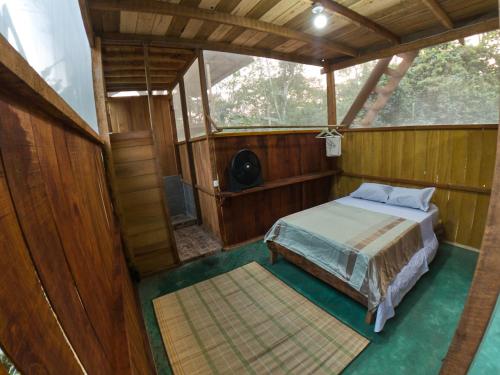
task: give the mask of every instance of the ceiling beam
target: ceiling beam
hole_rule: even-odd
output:
[[[367,51],[354,58],[330,61],[329,70],[338,70],[377,59],[383,58],[410,51],[417,50],[431,46],[463,38],[476,34],[496,30],[498,27],[498,13],[485,18],[481,17],[463,26],[459,27],[436,34],[425,36],[410,36],[403,38],[402,43],[399,45],[372,51]]]
[[[189,18],[229,25],[258,31],[280,36],[284,38],[302,41],[314,46],[323,48],[338,53],[350,56],[357,56],[358,54],[356,50],[352,48],[326,39],[285,27],[254,19],[206,9],[190,7],[152,0],[90,0],[90,9],[101,11],[126,11],[169,15]]]
[[[253,56],[264,57],[312,65],[321,66],[325,65],[320,58],[279,52],[269,50],[243,46],[227,43],[169,37],[149,35],[128,34],[114,33],[101,33],[103,45],[141,45],[148,42],[151,47],[184,47],[188,48],[209,50],[234,53]]]
[[[430,10],[434,15],[440,22],[442,25],[448,29],[453,29],[454,27],[453,22],[441,6],[436,0],[422,0],[422,1]]]
[[[320,0],[319,3],[324,6],[324,8],[336,13],[346,18],[355,24],[361,27],[366,28],[370,30],[381,37],[386,39],[395,44],[400,44],[400,37],[382,26],[378,24],[366,17],[354,11],[349,8],[331,0]]]
[[[90,15],[88,4],[86,0],[78,0],[80,9],[80,11],[84,26],[86,32],[90,47],[93,48],[95,45],[93,28],[92,21]]]

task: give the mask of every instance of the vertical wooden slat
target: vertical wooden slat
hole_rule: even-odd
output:
[[[497,152],[494,173],[491,200],[489,205],[487,222],[483,237],[481,249],[472,284],[459,324],[442,366],[440,373],[444,375],[466,374],[480,345],[494,311],[500,291],[500,279],[497,274],[500,269],[500,254],[499,250],[500,232],[500,201],[498,197],[500,193],[500,158]],[[496,151],[500,146],[500,133],[497,140]]]
[[[158,158],[160,154],[158,147],[158,143],[155,138],[155,127],[156,125],[154,107],[154,101],[152,95],[149,60],[149,47],[145,45],[143,46],[144,52],[144,61],[146,81],[148,104],[151,133],[156,156],[155,161],[158,178],[158,184],[163,187],[162,177],[160,174],[161,169],[160,167]],[[165,214],[165,218],[170,237],[171,246],[176,263],[180,262],[172,224],[169,211],[163,191],[162,190],[161,198]]]
[[[212,128],[212,124],[210,118],[210,109],[207,91],[207,83],[203,51],[198,49],[198,59],[200,79],[201,96],[203,109],[204,113],[205,127],[207,137],[211,176],[212,183],[211,184],[211,190],[215,190],[215,193],[220,192],[220,185],[214,186],[214,181],[220,182],[219,181],[217,166],[217,158],[216,154]],[[217,195],[213,197],[217,211],[217,215],[219,224],[219,229],[215,234],[219,237],[224,237],[224,233],[225,229],[223,225],[221,203],[220,197]]]
[[[69,345],[48,301],[32,261],[29,250],[23,236],[11,198],[11,190],[8,185],[4,168],[2,157],[0,157],[0,227],[0,247],[1,251],[0,264],[2,271],[0,279],[0,339],[2,347],[20,372],[28,374],[35,370],[39,373],[56,374],[82,374],[83,370]],[[11,123],[5,123],[5,107],[2,103],[1,129],[7,126],[16,127]],[[26,165],[26,160],[18,159],[22,164],[18,164],[18,169]],[[3,143],[0,147],[4,152]]]
[[[185,87],[183,78],[181,78],[179,82],[179,87],[183,120],[183,124],[186,142],[187,158],[188,156],[189,174],[193,191],[198,224],[202,224],[202,217],[201,212],[199,192],[196,188],[197,183],[195,166],[193,152],[193,146],[190,141],[191,135],[190,136],[189,117],[187,111],[187,107]]]
[[[468,187],[483,188],[490,188],[495,150],[494,140],[497,130],[476,128],[422,129],[376,130],[346,132],[343,141],[343,153],[339,164],[344,172],[382,178],[392,178],[440,184],[449,184]],[[432,201],[439,207],[441,218],[444,224],[446,240],[477,248],[480,244],[485,221],[488,196],[483,193],[437,188]],[[362,182],[362,178],[343,176],[337,183],[337,196],[345,195],[353,191]]]
[[[335,75],[333,71],[329,71],[326,73],[327,91],[327,101],[328,123],[330,125],[337,125],[337,117],[336,98]]]

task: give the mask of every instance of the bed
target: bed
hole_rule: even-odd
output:
[[[386,321],[395,315],[395,308],[423,274],[427,272],[438,248],[438,241],[434,230],[438,223],[438,208],[433,204],[427,212],[416,209],[396,206],[350,197],[344,197],[279,219],[263,238],[271,252],[271,264],[276,261],[278,254],[339,290],[367,307],[366,319],[369,324],[375,319],[374,332],[381,332]]]

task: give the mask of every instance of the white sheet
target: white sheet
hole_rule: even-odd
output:
[[[395,316],[395,307],[398,306],[402,299],[421,277],[424,274],[429,270],[428,266],[433,259],[437,251],[438,245],[438,241],[434,232],[434,227],[438,220],[438,208],[432,204],[428,212],[421,211],[421,210],[389,205],[382,203],[364,200],[351,197],[345,197],[335,200],[339,203],[400,217],[418,222],[421,228],[423,248],[419,250],[401,270],[388,288],[386,297],[378,306],[374,330],[376,332],[382,331],[386,321]]]

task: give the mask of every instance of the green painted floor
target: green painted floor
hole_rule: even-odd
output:
[[[373,331],[373,326],[369,326],[364,323],[365,310],[362,306],[296,267],[282,259],[272,266],[268,263],[268,252],[263,242],[257,242],[229,252],[224,252],[186,264],[176,269],[143,280],[139,286],[139,290],[144,316],[158,371],[162,375],[172,373],[164,349],[152,306],[153,299],[239,267],[252,261],[256,261],[268,269],[279,278],[333,315],[371,340],[370,344],[349,366],[342,374],[412,374],[437,374],[461,314],[471,281],[477,258],[476,253],[446,244],[441,245],[429,272],[423,277],[406,297],[397,309],[396,317],[387,322],[383,332],[377,335]]]

